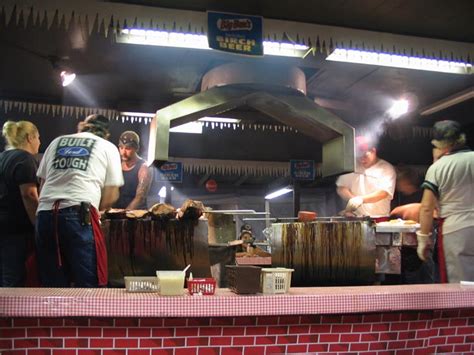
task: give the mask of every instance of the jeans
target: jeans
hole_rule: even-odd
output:
[[[91,225],[81,225],[79,212],[74,208],[66,208],[58,210],[57,221],[57,228],[58,232],[59,248],[61,256],[62,266],[59,265],[58,247],[56,243],[55,235],[54,216],[52,211],[40,211],[37,216],[37,230],[36,241],[41,284],[45,287],[98,287],[97,267],[95,242]]]
[[[24,287],[26,273],[25,264],[27,256],[27,240],[33,236],[27,233],[19,234],[10,233],[6,232],[5,235],[0,236],[0,287]]]
[[[432,253],[430,253],[425,261],[419,259],[415,248],[406,247],[402,247],[402,261],[402,267],[401,276],[402,284],[430,284],[435,282],[435,266]]]

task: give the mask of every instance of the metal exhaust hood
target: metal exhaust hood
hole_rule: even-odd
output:
[[[304,73],[297,67],[278,67],[251,65],[247,65],[240,63],[229,63],[213,69],[204,76],[202,82],[202,92],[157,111],[150,127],[150,137],[149,150],[150,158],[156,162],[167,161],[169,148],[169,129],[187,123],[197,120],[202,117],[216,115],[246,105],[271,117],[280,123],[294,128],[322,144],[322,176],[336,175],[354,171],[355,164],[354,145],[354,128],[335,115],[321,107],[305,96],[306,90]]]

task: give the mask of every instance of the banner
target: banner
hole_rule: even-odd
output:
[[[315,180],[315,165],[313,160],[290,160],[290,173],[292,178],[296,180]]]
[[[158,174],[157,181],[168,182],[182,183],[183,179],[183,166],[181,162],[169,162],[162,165],[158,169]]]
[[[236,14],[214,12],[208,11],[208,37],[209,47],[213,49],[240,54],[262,56],[263,52],[262,17]]]

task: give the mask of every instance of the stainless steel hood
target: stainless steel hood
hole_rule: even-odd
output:
[[[248,106],[271,117],[281,124],[291,127],[312,138],[322,145],[322,172],[323,176],[335,175],[353,171],[355,166],[354,147],[354,128],[330,112],[324,109],[305,96],[306,91],[304,73],[297,67],[288,67],[250,66],[239,63],[231,63],[213,69],[204,76],[202,82],[202,92],[157,111],[151,125],[149,152],[155,161],[167,161],[169,148],[169,129],[198,119],[205,116],[215,116],[242,106]]]

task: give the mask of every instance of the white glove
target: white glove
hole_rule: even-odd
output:
[[[431,233],[427,234],[422,233],[418,231],[416,232],[417,238],[417,253],[420,260],[424,261],[427,259],[428,253],[432,246]]]
[[[352,198],[348,201],[346,208],[346,211],[354,211],[358,209],[363,203],[363,199],[361,196],[357,196]]]

